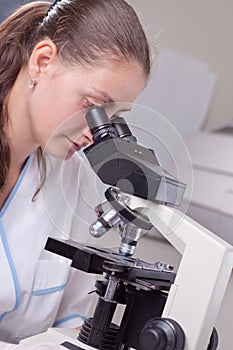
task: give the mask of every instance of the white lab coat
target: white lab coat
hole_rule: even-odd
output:
[[[81,157],[75,154],[72,158],[64,162],[59,161],[50,157],[46,157],[47,180],[33,203],[32,198],[40,183],[38,166],[36,154],[32,154],[27,162],[15,187],[0,213],[0,341],[17,343],[22,339],[47,330],[50,326],[75,327],[81,325],[88,311],[92,298],[88,293],[94,289],[94,276],[79,271],[70,267],[70,261],[53,253],[48,252],[43,249],[48,236],[63,238],[70,238],[83,241],[88,237],[88,226],[95,218],[93,207],[96,198],[93,192],[93,180],[86,175]]]

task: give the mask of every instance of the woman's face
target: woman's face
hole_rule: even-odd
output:
[[[32,131],[35,142],[40,146],[48,153],[57,158],[62,159],[68,159],[74,152],[79,150],[83,147],[92,142],[91,134],[88,128],[85,116],[88,110],[92,105],[96,105],[100,106],[107,103],[113,108],[111,112],[117,112],[117,103],[132,103],[144,88],[146,83],[143,71],[139,65],[135,64],[129,64],[107,65],[103,67],[85,67],[81,66],[73,67],[66,67],[57,59],[43,74],[38,81],[29,95],[28,104],[28,108]]]

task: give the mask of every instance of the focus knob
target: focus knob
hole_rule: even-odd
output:
[[[141,350],[183,350],[185,345],[185,335],[180,325],[175,321],[171,319],[161,318],[155,318],[148,321],[144,326],[140,334],[139,343],[140,341],[140,346]]]

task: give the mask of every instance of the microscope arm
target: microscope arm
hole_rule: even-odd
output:
[[[174,247],[182,256],[175,281],[169,293],[162,316],[167,318],[171,318],[178,322],[184,330],[186,337],[186,350],[194,350],[207,349],[209,341],[224,295],[231,273],[233,265],[233,247],[211,232],[177,210],[169,207],[151,203],[148,209],[148,202],[141,207],[147,207],[145,210],[148,217],[154,226]],[[138,199],[140,203],[146,201]]]

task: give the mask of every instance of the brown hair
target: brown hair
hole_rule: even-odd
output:
[[[134,61],[140,64],[143,69],[146,79],[149,75],[151,67],[149,47],[146,37],[136,14],[132,7],[123,0],[58,0],[51,4],[47,2],[34,2],[24,5],[17,10],[4,22],[0,26],[0,158],[0,189],[4,185],[10,162],[10,151],[7,137],[4,130],[8,121],[7,104],[7,97],[22,67],[26,65],[35,45],[44,38],[48,37],[56,44],[60,59],[71,64],[84,64],[96,65],[108,61],[125,61],[129,63]]]

